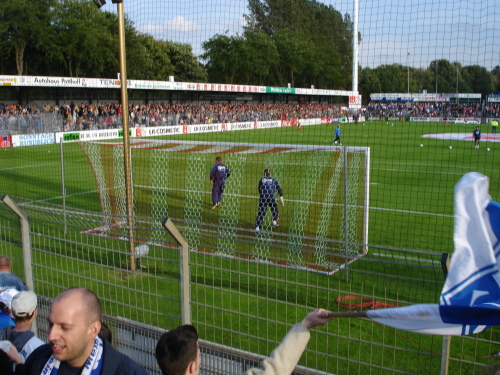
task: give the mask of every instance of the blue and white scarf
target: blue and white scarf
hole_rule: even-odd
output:
[[[101,339],[97,336],[94,341],[94,345],[90,355],[86,362],[82,371],[80,375],[100,375],[102,370],[103,348],[103,343]],[[47,362],[42,370],[41,375],[57,375],[59,368],[61,362],[52,355]]]

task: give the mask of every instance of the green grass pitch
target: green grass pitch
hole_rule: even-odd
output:
[[[430,134],[472,133],[475,125],[452,125],[448,127],[435,123],[421,123],[367,121],[356,124],[342,124],[342,144],[349,146],[371,147],[369,218],[369,254],[388,254],[387,248],[408,249],[409,257],[417,257],[418,251],[441,252],[453,252],[453,186],[466,172],[477,171],[490,177],[490,193],[494,201],[500,199],[498,163],[500,152],[495,142],[483,142],[480,149],[474,149],[472,141],[447,140],[421,137]],[[388,263],[365,260],[351,264],[348,283],[341,272],[332,276],[249,263],[244,261],[193,254],[193,319],[203,338],[264,354],[271,352],[273,345],[255,338],[264,337],[278,341],[287,329],[276,322],[294,323],[308,310],[304,307],[320,306],[334,310],[339,309],[334,300],[340,295],[351,294],[403,302],[438,302],[442,278],[433,267],[406,267],[390,257]],[[412,373],[437,373],[428,369],[439,369],[440,356],[431,354],[441,350],[441,340],[431,336],[403,334],[403,339],[375,325],[367,325],[363,321],[337,319],[325,329],[333,336],[318,334],[315,351],[333,356],[309,353],[300,364],[335,373],[373,373],[375,366],[384,366]],[[60,145],[0,149],[1,165],[0,193],[56,204],[62,204],[62,180]],[[145,286],[139,279],[123,279],[119,271],[110,275],[96,266],[93,271],[78,254],[85,252],[98,262],[104,256],[101,250],[89,250],[91,246],[70,246],[68,257],[75,256],[74,267],[73,283],[84,282],[91,287],[95,284],[101,294],[108,293],[104,305],[109,314],[121,310],[113,300],[133,305],[140,299],[140,308],[122,313],[127,317],[167,328],[179,322],[161,313],[170,302],[163,305],[141,292],[122,293],[97,286],[112,277],[114,282],[132,290],[139,290]],[[329,145],[333,139],[334,126],[318,125],[289,128],[185,135],[165,138],[172,139],[218,142]],[[100,212],[101,206],[93,172],[85,155],[77,144],[65,144],[63,148],[66,203],[68,207]],[[487,354],[493,351],[486,332],[483,342],[464,340],[460,348],[452,347],[452,356],[460,358],[469,354]],[[58,241],[43,236],[44,242],[33,241],[35,246],[43,247],[47,253],[37,255],[37,262],[49,263],[62,255]],[[175,268],[153,260],[148,265],[148,274],[176,276]],[[450,373],[471,373],[474,366],[458,361],[451,363]],[[203,217],[212,218],[209,189],[202,191]],[[39,276],[64,285],[64,275],[39,269]],[[256,211],[256,200],[249,200],[247,225],[251,225]],[[126,265],[126,256],[118,256],[110,261],[118,270]],[[164,282],[155,286],[157,292],[167,290],[176,298],[176,290]],[[241,335],[234,337],[218,327],[234,327]],[[259,176],[257,172],[246,188],[250,191],[255,188]],[[40,288],[40,292],[50,296],[55,289],[49,285]],[[206,176],[214,158],[210,154],[206,161]],[[396,348],[387,355],[387,348],[373,342]],[[170,174],[175,175],[175,163],[170,163]],[[423,360],[418,351],[429,351]],[[4,232],[1,237],[7,243],[9,234]],[[223,312],[215,311],[212,305],[224,308]],[[483,128],[483,139],[489,131]],[[246,291],[245,297],[235,291]],[[285,194],[288,187],[283,179]],[[175,260],[174,252],[168,256]]]

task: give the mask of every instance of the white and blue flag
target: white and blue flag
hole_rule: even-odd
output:
[[[440,304],[419,304],[403,307],[366,311],[366,315],[372,320],[396,328],[421,333],[439,335],[466,335],[480,332],[494,325],[500,325],[500,247],[499,243],[500,233],[500,204],[491,200],[489,193],[489,181],[487,176],[474,172],[464,175],[455,187],[454,194],[455,215],[454,236],[455,249],[451,259],[449,271],[440,298]]]

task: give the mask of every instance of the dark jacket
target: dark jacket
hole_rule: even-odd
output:
[[[147,375],[148,373],[140,366],[127,356],[117,351],[107,340],[103,339],[103,355],[104,357],[101,375],[118,375],[122,374],[127,375]],[[45,344],[34,351],[28,358],[23,367],[21,374],[26,375],[40,375],[45,365],[52,354],[51,344]]]

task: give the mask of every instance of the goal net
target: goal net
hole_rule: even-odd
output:
[[[220,143],[145,139],[131,141],[131,153],[133,181],[134,211],[137,225],[136,236],[140,243],[166,244],[166,234],[161,224],[164,218],[169,217],[177,220],[192,251],[312,270],[325,273],[332,273],[366,253],[368,235],[369,149],[364,147],[349,147]],[[81,146],[87,155],[93,170],[101,201],[103,226],[92,228],[86,232],[106,236],[127,236],[125,225],[126,205],[122,142],[80,142]],[[258,184],[265,168],[269,168],[273,177],[279,181],[284,193],[285,205],[279,207],[279,227],[274,229],[271,212],[267,212],[258,234],[254,229],[259,200]],[[210,171],[216,156],[221,156],[232,173],[226,181],[221,206],[212,210]]]

